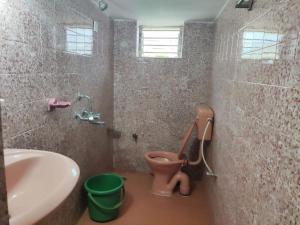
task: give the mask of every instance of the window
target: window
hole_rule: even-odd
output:
[[[66,51],[74,54],[85,55],[92,55],[93,51],[93,30],[91,27],[79,26],[74,26],[70,27],[66,27]]]
[[[139,30],[139,56],[142,57],[166,58],[182,58],[182,41],[183,27],[145,27],[141,26]]]
[[[242,59],[255,59],[270,60],[271,64],[273,59],[274,60],[279,59],[279,54],[278,43],[280,43],[282,38],[282,35],[277,33],[278,32],[259,31],[255,30],[251,31],[252,30],[246,30],[243,34],[243,42],[242,55]]]

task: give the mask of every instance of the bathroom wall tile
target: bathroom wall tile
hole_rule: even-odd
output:
[[[0,74],[18,74],[35,72],[36,73],[42,71],[42,62],[41,49],[37,46],[26,44],[20,42],[3,40],[1,43],[0,55]]]
[[[42,73],[52,73],[57,74],[58,72],[58,68],[59,62],[58,64],[57,54],[56,50],[49,48],[42,48],[41,54],[42,56]]]
[[[51,12],[46,12],[43,14],[41,14],[41,21],[40,25],[41,35],[41,45],[42,47],[55,49],[56,47],[56,25],[55,21],[57,21],[53,18],[54,16],[54,11],[49,11]]]
[[[133,60],[136,56],[136,50],[137,40],[136,42],[137,34],[137,22],[135,21],[118,20],[114,21],[114,56],[123,56],[125,60],[125,57],[133,58]]]
[[[38,47],[40,44],[40,39],[41,41],[40,32],[40,20],[39,16],[32,14],[32,12],[24,10],[25,11],[21,11],[21,19],[23,26],[23,42],[32,44],[35,43]]]
[[[46,110],[47,99],[54,97],[71,97],[75,99],[75,95],[79,90],[81,76],[77,74],[59,74],[44,73],[42,74],[29,74],[15,75],[17,74],[1,75],[0,77],[0,81],[2,85],[2,91],[1,95],[5,100],[5,104],[10,105],[29,104],[35,101],[43,101],[42,104]]]
[[[296,100],[299,98],[299,93],[296,89],[280,88],[270,86],[266,86],[254,85],[247,83],[234,83],[234,94],[232,104],[244,111],[246,116],[250,116],[258,118],[261,122],[275,129],[284,134],[289,135],[299,140],[299,134],[300,132],[295,124],[299,124],[299,107],[300,107]]]
[[[89,95],[93,97],[93,109],[98,112],[102,112],[107,128],[112,128],[113,112],[113,64],[112,60],[113,42],[113,26],[112,21],[92,4],[78,0],[66,0],[62,1],[50,0],[28,0],[12,1],[0,0],[0,11],[4,10],[0,15],[0,75],[0,97],[5,100],[2,111],[4,146],[8,148],[22,148],[47,150],[57,152],[68,156],[76,161],[81,169],[81,177],[75,189],[65,202],[57,209],[38,224],[66,224],[74,225],[86,206],[85,196],[81,191],[82,184],[88,177],[112,169],[112,139],[107,134],[106,129],[101,127],[79,122],[74,119],[74,113],[87,107],[87,101],[78,102],[77,97],[79,92]],[[81,25],[81,21],[88,21],[91,25],[93,20],[98,21],[100,27],[99,32],[94,32],[94,53],[89,57],[66,52],[65,42],[66,32],[64,28],[64,24]],[[65,109],[58,109],[52,112],[47,112],[47,103],[49,99],[54,97],[66,101],[71,101],[72,106]],[[0,168],[4,167],[1,158],[0,153]],[[1,185],[4,178],[0,175]],[[60,16],[59,12],[63,12],[64,16]]]
[[[9,74],[7,75],[0,75],[1,89],[1,97],[6,100],[9,104],[17,104],[20,102],[29,102],[43,98],[44,87],[45,88],[46,87],[45,76],[39,76],[35,74],[33,75],[27,74],[23,75]]]
[[[195,111],[196,107],[199,103],[208,101],[209,79],[212,69],[211,64],[213,45],[214,24],[191,23],[187,23],[184,28],[184,37],[183,58],[179,59],[170,59],[142,58],[136,57],[137,29],[137,25],[135,21],[122,20],[115,20],[114,26],[114,128],[122,133],[121,138],[114,141],[114,163],[115,167],[130,170],[140,170],[144,171],[148,169],[143,156],[146,151],[163,149],[173,151],[177,151],[180,140],[195,116]],[[133,134],[138,134],[138,139],[137,144],[132,137]]]
[[[209,24],[201,23],[192,23],[190,22],[185,24],[184,31],[184,40],[183,45],[184,43],[183,52],[183,57],[192,58],[196,55],[201,55],[204,53],[212,53],[211,49],[213,49],[214,42],[212,41],[214,38],[214,28],[215,24],[213,23],[207,23]],[[203,32],[199,32],[199,29],[203,30],[201,31]]]
[[[213,40],[214,38],[214,30],[211,28],[214,28],[215,24],[213,22],[211,23],[206,23],[196,22],[198,21],[192,22],[192,21],[190,22],[186,22],[184,28],[185,35],[187,40],[196,39],[202,39]],[[201,27],[202,32],[199,32],[199,27]]]
[[[298,224],[300,216],[298,208],[299,170],[300,147],[299,112],[299,36],[299,1],[290,0],[278,1],[256,1],[252,11],[234,8],[235,1],[231,0],[226,6],[216,25],[212,77],[210,81],[211,88],[210,97],[210,102],[215,112],[214,136],[209,151],[209,161],[218,177],[215,181],[206,179],[210,197],[214,210],[215,224],[231,225],[250,224]],[[255,45],[251,45],[253,39],[259,39]],[[254,48],[249,50],[249,46]]]
[[[22,24],[21,14],[21,10],[11,7],[8,2],[4,1],[1,1],[0,4],[0,31],[0,37],[4,39],[9,40],[22,41],[23,39],[23,30],[22,26],[19,25]]]

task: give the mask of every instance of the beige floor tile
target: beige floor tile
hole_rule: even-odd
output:
[[[143,173],[134,173],[130,172],[124,173],[120,172],[118,173],[128,178],[127,179],[125,184],[126,192],[126,196],[124,204],[121,209],[119,218],[113,221],[104,224],[113,225],[212,225],[211,214],[203,185],[201,182],[196,183],[192,195],[188,197],[184,197],[176,193],[170,198],[154,196],[150,193],[152,179],[151,175]],[[100,224],[90,220],[86,210],[77,225],[93,225]]]

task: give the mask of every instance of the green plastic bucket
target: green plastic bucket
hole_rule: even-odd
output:
[[[89,215],[92,220],[99,222],[105,222],[110,221],[118,217],[119,209],[122,205],[125,194],[124,181],[122,177],[116,174],[110,173],[106,173],[89,178],[84,184],[85,189],[88,195],[88,203]]]

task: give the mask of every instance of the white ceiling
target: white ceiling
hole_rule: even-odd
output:
[[[139,25],[157,26],[159,25],[164,26],[168,26],[183,25],[185,21],[195,20],[206,21],[213,21],[222,9],[225,4],[226,0],[106,0],[109,6],[107,13],[112,17],[118,19],[133,19],[138,20]]]

